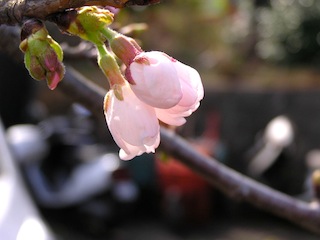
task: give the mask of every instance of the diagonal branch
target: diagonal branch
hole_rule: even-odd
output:
[[[210,157],[203,155],[197,151],[183,139],[175,134],[164,129],[161,130],[162,147],[167,152],[174,156],[197,173],[205,178],[213,185],[233,199],[236,199],[248,202],[262,210],[272,213],[277,216],[281,217],[319,234],[320,232],[320,209],[318,203],[307,203],[296,199],[273,189],[255,181],[227,167]]]
[[[44,20],[48,16],[51,14],[62,11],[66,9],[79,7],[87,5],[112,6],[117,8],[121,8],[128,5],[146,5],[159,2],[161,0],[0,0],[0,24],[11,24],[9,25],[20,23],[22,22],[24,18],[36,18]]]

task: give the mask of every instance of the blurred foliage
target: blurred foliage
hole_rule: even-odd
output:
[[[257,27],[259,34],[259,41],[257,45],[257,51],[260,57],[268,60],[292,64],[304,64],[318,65],[320,61],[320,1],[310,0],[284,0],[278,1],[272,0],[269,7],[265,7],[257,10]]]

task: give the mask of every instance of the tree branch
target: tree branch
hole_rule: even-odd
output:
[[[161,0],[0,0],[0,25],[3,24],[13,25],[22,22],[24,18],[35,18],[45,20],[45,18],[51,14],[62,11],[66,9],[92,5],[107,6],[112,6],[117,8],[121,8],[125,6],[132,5],[145,5],[157,3]]]
[[[318,203],[307,203],[296,199],[257,182],[223,165],[213,158],[203,155],[197,151],[188,143],[180,137],[173,133],[165,129],[161,129],[161,146],[166,152],[171,154],[200,175],[206,179],[213,185],[233,199],[236,199],[248,202],[262,210],[269,212],[286,219],[303,227],[319,234],[320,232],[320,209]]]

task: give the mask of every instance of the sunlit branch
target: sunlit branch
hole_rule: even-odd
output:
[[[151,3],[156,3],[161,0],[70,0],[6,0],[0,0],[0,24],[14,24],[21,23],[24,18],[30,18],[45,19],[48,15],[65,10],[66,9],[79,7],[87,5],[111,6],[121,8],[127,5],[147,5]]]

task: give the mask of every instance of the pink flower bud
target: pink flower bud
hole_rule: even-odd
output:
[[[146,152],[146,153],[155,152],[155,150],[158,146],[160,142],[160,136],[159,131],[160,129],[157,117],[156,117],[154,108],[150,107],[139,100],[132,91],[129,84],[125,83],[125,85],[115,85],[114,88],[109,91],[105,97],[104,108],[106,120],[110,131],[115,141],[120,148],[119,155],[122,160],[129,160]]]
[[[57,86],[59,82],[63,79],[65,73],[65,69],[61,61],[59,60],[57,55],[53,48],[49,48],[46,52],[46,54],[44,54],[43,65],[46,70],[46,78],[49,89],[54,90]]]
[[[200,103],[204,96],[204,91],[200,76],[198,72],[194,69],[178,61],[174,62],[174,66],[178,74],[182,92],[182,97],[178,104],[171,108],[167,109],[161,109],[157,108],[155,109],[157,117],[163,122],[172,125],[178,126],[182,125],[186,122],[185,117],[189,116],[199,107]]]
[[[137,55],[127,69],[126,76],[131,85],[132,90],[140,100],[153,107],[166,109],[175,106],[181,99],[183,95],[179,79],[177,68],[175,66],[175,61],[167,55],[161,52],[152,51],[150,52],[143,52]]]
[[[58,65],[56,69],[55,70],[51,72],[47,72],[46,76],[47,82],[47,84],[50,90],[54,90],[62,79],[64,75],[65,71],[63,65]]]
[[[113,32],[109,28],[109,32],[114,35],[110,42],[110,46],[112,50],[119,59],[127,66],[129,66],[137,55],[138,55],[143,51],[136,41],[134,39],[118,33]]]

